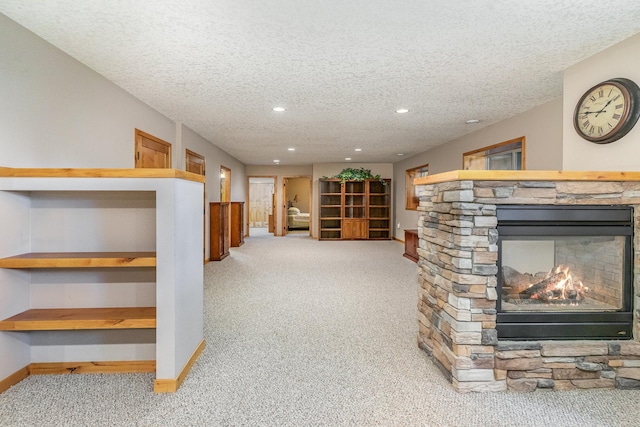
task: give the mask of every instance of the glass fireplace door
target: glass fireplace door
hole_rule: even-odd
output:
[[[632,334],[633,212],[630,207],[608,206],[501,206],[497,208],[498,224],[498,260],[499,272],[498,279],[497,330],[500,339],[572,339],[597,338],[630,339]]]

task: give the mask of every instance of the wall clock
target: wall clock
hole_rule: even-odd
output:
[[[636,83],[626,78],[616,78],[601,82],[586,91],[577,104],[574,113],[574,128],[580,136],[588,141],[599,144],[606,144],[620,139],[632,129],[640,116],[640,89]]]

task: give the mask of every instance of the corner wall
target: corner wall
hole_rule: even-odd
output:
[[[394,164],[394,204],[396,221],[394,225],[395,238],[404,240],[403,230],[417,228],[418,212],[405,209],[405,170],[429,163],[430,174],[462,169],[462,159],[463,153],[523,136],[526,136],[526,170],[562,170],[562,98],[557,98],[549,102],[513,117],[470,133],[462,137]]]

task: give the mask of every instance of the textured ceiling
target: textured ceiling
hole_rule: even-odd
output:
[[[640,31],[640,0],[514,0],[402,1],[380,0],[153,0],[49,0],[43,1],[1,0],[0,11],[175,121],[181,122],[246,164],[271,164],[274,158],[285,164],[306,164],[318,162],[343,162],[346,156],[357,162],[392,162],[426,150],[561,96],[562,70]],[[466,119],[481,119],[480,125],[464,125]],[[283,114],[272,111],[274,105],[288,108]],[[400,107],[410,108],[408,115],[393,112]]]

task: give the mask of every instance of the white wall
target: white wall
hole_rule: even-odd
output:
[[[640,85],[640,33],[565,70],[563,96],[564,103],[563,112],[563,169],[567,170],[622,171],[640,171],[640,123],[635,126],[626,136],[610,144],[594,144],[583,139],[578,135],[573,126],[573,113],[576,105],[582,95],[591,87],[598,83],[612,78],[623,77],[628,78]]]
[[[462,161],[463,153],[523,136],[526,138],[526,170],[562,170],[562,98],[558,98],[508,119],[473,132],[462,137],[394,164],[394,207],[396,220],[394,225],[395,237],[404,241],[404,230],[417,228],[418,211],[405,210],[405,170],[429,163],[430,174],[462,169]]]

